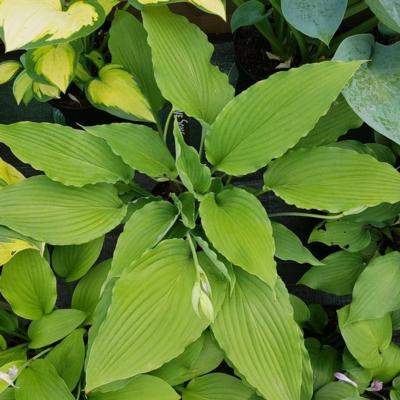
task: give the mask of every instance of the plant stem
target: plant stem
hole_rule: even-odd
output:
[[[353,5],[348,8],[345,14],[344,19],[350,18],[351,17],[367,9],[368,9],[368,7],[364,1],[360,1],[360,2]]]
[[[343,214],[331,215],[325,215],[308,213],[294,212],[283,212],[281,213],[272,213],[268,214],[270,218],[271,217],[282,217],[287,216],[300,217],[304,217],[320,219],[333,220],[339,219],[343,217],[344,216]]]
[[[169,126],[172,118],[174,114],[174,110],[173,107],[168,115],[164,128],[163,137],[164,143],[166,143],[167,139],[168,132],[169,130]]]
[[[130,5],[131,4],[127,1],[125,5],[123,6],[122,10],[123,10],[125,11],[129,9]]]

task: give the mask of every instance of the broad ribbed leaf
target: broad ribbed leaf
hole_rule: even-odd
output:
[[[26,178],[15,168],[0,158],[0,187],[3,186],[10,185],[21,181]]]
[[[190,23],[183,17],[170,12],[167,7],[149,7],[142,12],[144,25],[147,31],[149,43],[151,47],[156,80],[163,96],[171,102],[174,108],[181,111],[210,125],[222,109],[232,98],[235,90],[229,85],[227,76],[220,72],[218,68],[210,63],[213,48],[202,31],[196,26]]]
[[[111,230],[120,223],[126,212],[126,207],[117,196],[116,188],[105,184],[101,184],[79,188],[67,187],[52,181],[43,176],[37,176],[25,180],[17,184],[0,188],[0,223],[26,235],[45,242],[57,245],[64,245],[85,243],[98,237]]]
[[[333,36],[339,27],[345,14],[347,6],[347,0],[282,0],[282,11],[284,16],[289,23],[297,29],[308,36],[319,39],[328,45]]]
[[[162,96],[155,80],[150,48],[147,42],[147,34],[142,24],[131,13],[119,10],[115,13],[110,31],[110,36],[108,44],[112,58],[112,63],[121,65],[134,76],[143,93],[148,100],[155,114],[161,108],[164,102]]]
[[[1,63],[0,64],[0,84],[4,84],[6,83],[14,77],[21,67],[21,65],[18,61],[14,60],[7,60]]]
[[[285,226],[279,223],[273,222],[272,225],[276,249],[275,254],[276,257],[282,260],[289,260],[294,261],[301,264],[306,263],[313,265],[321,265],[322,263],[317,259],[313,255],[302,243],[300,239],[289,229]]]
[[[67,185],[80,186],[102,182],[114,183],[120,180],[127,181],[133,176],[130,168],[124,164],[120,158],[112,152],[108,145],[102,140],[80,131],[64,126],[46,123],[22,122],[10,125],[0,125],[0,141],[7,145],[19,159],[30,164],[36,169],[44,171],[51,179]]]
[[[275,246],[272,234],[272,228],[264,208],[256,197],[242,189],[232,187],[217,194],[209,193],[200,204],[200,215],[203,227],[208,238],[216,249],[232,263],[259,277],[272,287],[276,281],[276,265],[274,259]]]
[[[341,382],[331,382],[323,387],[314,395],[313,400],[362,400],[363,398],[359,396],[358,389],[351,385],[347,383]]]
[[[313,267],[305,273],[298,283],[322,291],[340,296],[343,295],[349,295],[352,293],[355,282],[365,267],[365,264],[361,255],[351,253],[344,251],[340,251],[332,254],[322,260],[323,265]]]
[[[52,265],[57,275],[63,278],[68,282],[72,282],[79,279],[87,273],[97,260],[101,252],[105,238],[103,236],[87,243],[79,245],[63,246],[58,246],[53,249],[52,258]]]
[[[22,372],[17,382],[18,390],[15,390],[15,400],[74,400],[74,396],[70,392],[65,382],[58,374],[56,370],[50,362],[46,360],[39,359],[34,361],[26,368]]]
[[[380,366],[383,360],[381,353],[384,350],[390,345],[392,338],[392,324],[391,317],[389,313],[382,318],[360,321],[352,323],[347,323],[348,321],[350,306],[346,306],[338,311],[338,315],[340,331],[348,349],[361,366],[365,368],[376,368]]]
[[[49,265],[45,259],[41,257],[40,252],[33,250],[25,250],[17,255],[3,267],[0,282],[0,287],[1,293],[10,304],[14,312],[18,315],[24,318],[33,320],[41,318],[45,314],[50,313],[54,308],[57,296],[56,285],[56,279]]]
[[[300,139],[311,131],[321,117],[327,113],[332,103],[338,96],[345,85],[359,67],[360,62],[347,63],[326,62],[305,65],[300,68],[275,74],[271,77],[254,85],[249,89],[234,99],[221,113],[208,132],[206,139],[206,154],[209,161],[219,170],[232,175],[244,175],[255,171],[267,165],[271,160],[280,156],[295,145]]]
[[[86,373],[86,391],[89,392],[100,386],[154,370],[181,354],[186,346],[198,339],[207,325],[205,318],[198,318],[192,307],[192,291],[196,278],[196,272],[188,242],[176,239],[162,242],[158,247],[145,253],[134,265],[133,269],[122,276],[115,285],[111,304],[108,310],[106,319],[100,327],[91,347],[88,359]]]
[[[102,125],[90,127],[85,127],[85,130],[92,135],[105,139],[115,154],[119,155],[127,165],[149,176],[156,178],[166,178],[174,179],[177,175],[174,159],[159,134],[159,133],[148,127],[143,125],[124,123]]]
[[[400,347],[393,343],[391,343],[387,349],[383,350],[381,354],[383,359],[382,364],[378,368],[371,370],[373,376],[377,379],[387,383],[392,380],[400,374]]]
[[[362,155],[349,150],[340,149],[332,147],[320,147],[322,148],[302,149],[291,152],[274,162],[266,172],[264,176],[265,187],[272,190],[289,204],[293,204],[300,208],[325,210],[333,213],[346,211],[357,208],[370,207],[386,202],[395,203],[400,201],[400,175],[392,166],[380,162],[368,155]]]
[[[271,400],[299,400],[302,382],[302,344],[299,329],[293,318],[293,311],[290,305],[288,294],[282,282],[278,281],[274,290],[256,277],[245,272],[236,268],[237,280],[232,296],[228,296],[212,328],[218,342],[228,358],[235,368],[262,396]]]
[[[348,320],[352,322],[368,319],[374,319],[381,318],[387,313],[400,309],[400,285],[398,284],[400,280],[400,252],[393,252],[383,256],[377,257],[373,259],[361,274],[356,283],[353,292],[353,299],[350,309],[350,314]]]
[[[400,0],[366,0],[366,2],[369,7],[383,24],[396,32],[400,32]]]

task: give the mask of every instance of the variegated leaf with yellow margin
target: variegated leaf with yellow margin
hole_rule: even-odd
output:
[[[103,8],[107,16],[107,14],[111,11],[113,7],[119,3],[120,3],[121,0],[98,0],[98,2]]]
[[[33,96],[33,81],[31,77],[27,73],[24,69],[16,78],[13,85],[13,94],[18,105],[22,102],[26,105],[32,100]]]
[[[118,65],[112,64],[108,64],[99,71],[99,77],[91,81],[87,87],[86,92],[89,101],[96,107],[106,111],[113,115],[135,121],[140,120],[155,122],[154,116],[151,111],[150,105],[144,96],[134,78],[131,74]]]
[[[0,84],[3,84],[7,82],[13,78],[21,67],[21,65],[18,61],[12,60],[7,60],[7,61],[0,63]]]
[[[74,1],[69,7],[63,7],[60,0],[2,0],[0,3],[0,27],[3,31],[3,37],[7,51],[11,51],[21,48],[32,48],[39,47],[45,44],[65,42],[85,36],[97,29],[105,21],[105,9],[110,8],[107,6],[103,7],[97,0],[80,0]]]
[[[0,187],[13,184],[25,179],[25,177],[15,168],[0,158]]]

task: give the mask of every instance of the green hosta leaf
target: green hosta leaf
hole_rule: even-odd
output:
[[[293,316],[295,321],[301,326],[306,322],[310,320],[311,316],[310,310],[309,310],[307,304],[298,297],[294,295],[290,294],[289,297],[291,305],[293,309]]]
[[[24,69],[16,78],[13,85],[13,94],[18,105],[22,102],[27,106],[33,98],[33,81]]]
[[[400,372],[400,347],[399,347],[393,343],[381,353],[383,360],[382,364],[378,368],[371,370],[372,374],[375,378],[384,382],[385,383],[390,381],[397,376]]]
[[[44,171],[52,180],[61,182],[66,185],[81,186],[101,182],[114,183],[120,180],[129,181],[132,175],[132,171],[118,156],[113,154],[108,145],[101,139],[92,136],[84,132],[64,126],[46,123],[23,122],[10,125],[0,125],[0,141],[9,146],[15,155],[23,161],[29,163],[35,168]]]
[[[332,254],[322,260],[323,265],[313,267],[305,273],[298,283],[319,290],[339,296],[344,295],[348,295],[352,293],[354,285],[363,269],[365,268],[365,264],[361,255],[351,253],[344,251],[340,251]]]
[[[50,362],[46,360],[39,359],[34,361],[26,368],[22,372],[17,381],[18,388],[15,392],[15,400],[74,400],[74,396],[70,392],[65,382],[58,374],[56,370]]]
[[[91,81],[86,89],[87,96],[90,102],[96,107],[119,117],[134,121],[141,120],[155,122],[154,116],[150,108],[148,101],[144,96],[138,84],[130,73],[124,70],[120,65],[110,64],[103,67],[99,72],[99,77]]]
[[[341,136],[347,133],[351,129],[359,128],[364,122],[357,116],[345,100],[343,96],[339,96],[337,100],[332,105],[327,114],[321,117],[316,126],[311,130],[309,134],[301,139],[296,146],[296,148],[303,147],[310,147],[326,145],[335,142]]]
[[[249,0],[244,3],[237,8],[234,12],[232,16],[231,23],[231,28],[232,32],[234,32],[241,27],[253,25],[268,17],[266,13],[264,4],[257,0]]]
[[[377,206],[369,208],[362,212],[346,216],[343,220],[354,222],[361,224],[370,225],[381,227],[395,218],[400,214],[400,203],[390,204],[383,203]]]
[[[21,67],[21,65],[18,61],[12,60],[8,60],[1,63],[0,64],[0,84],[4,84],[6,83],[14,77]]]
[[[362,155],[349,150],[340,149],[332,147],[320,147],[322,148],[301,149],[290,152],[273,163],[264,175],[265,188],[271,189],[288,203],[293,204],[300,208],[325,210],[331,212],[341,212],[364,207],[370,207],[383,203],[395,203],[400,201],[400,175],[392,166],[380,162],[368,155]]]
[[[19,345],[0,352],[0,364],[3,365],[13,362],[15,360],[21,360],[26,361],[27,359],[27,348],[25,344],[21,345]]]
[[[359,395],[357,388],[347,383],[341,382],[331,382],[323,387],[314,394],[313,400],[354,400],[363,399]]]
[[[276,257],[282,260],[289,260],[294,261],[301,264],[306,263],[313,265],[321,265],[322,263],[314,257],[312,253],[305,247],[297,236],[293,232],[283,225],[272,221],[273,234],[275,242],[276,249],[275,254]]]
[[[161,241],[176,221],[178,216],[177,209],[170,203],[166,201],[156,201],[147,204],[133,213],[131,217],[124,227],[123,233],[119,236],[112,263],[111,276],[117,276],[120,274],[142,255],[145,251],[154,247]]]
[[[52,254],[52,265],[57,275],[63,278],[68,282],[72,282],[77,280],[84,276],[94,264],[100,255],[104,241],[104,236],[82,245],[60,246],[55,247]]]
[[[392,338],[392,324],[391,317],[389,313],[382,318],[368,320],[364,320],[352,323],[348,321],[350,306],[346,306],[338,311],[339,323],[340,331],[348,349],[361,366],[365,368],[375,368],[380,366],[383,360],[381,353],[384,350],[390,345]]]
[[[274,241],[272,235],[272,228],[264,208],[256,198],[245,190],[237,188],[230,188],[217,194],[209,193],[200,204],[200,215],[204,229],[208,238],[218,251],[234,264],[259,277],[271,286],[275,285],[276,275],[276,265],[273,258],[275,250]]]
[[[194,229],[196,226],[196,222],[197,214],[195,198],[193,194],[189,192],[184,192],[177,196],[172,196],[174,202],[178,210],[179,210],[181,219],[183,224],[190,229]]]
[[[48,83],[54,85],[60,90],[65,93],[73,78],[78,59],[78,54],[72,45],[68,43],[64,43],[49,46],[45,46],[29,51],[25,54],[25,67],[33,79],[43,80],[43,83]]]
[[[119,155],[125,162],[133,168],[145,174],[154,178],[164,178],[174,179],[177,175],[174,159],[158,133],[147,126],[127,123],[120,123],[116,124],[102,125],[90,127],[85,127],[85,130],[92,135],[105,139],[115,154]]]
[[[282,282],[278,281],[274,290],[256,277],[236,268],[237,280],[232,296],[228,296],[212,328],[218,342],[228,358],[235,368],[262,396],[272,400],[299,400],[302,383],[302,362],[303,358],[301,340],[299,329],[293,318],[293,313],[286,290]]]
[[[347,0],[282,0],[282,12],[287,21],[297,29],[308,36],[319,39],[328,45],[333,36],[339,27],[344,17],[347,6]]]
[[[183,400],[251,400],[255,394],[254,390],[245,385],[238,379],[232,376],[220,373],[215,373],[200,377],[199,377],[191,381],[185,389],[182,396]]]
[[[43,176],[37,176],[25,180],[17,184],[0,188],[0,223],[26,235],[45,242],[57,245],[64,245],[85,243],[98,237],[111,230],[120,223],[126,212],[126,207],[118,197],[116,189],[110,185],[100,184],[79,188],[67,187],[52,181]]]
[[[400,309],[395,311],[392,314],[392,318],[393,330],[400,330]]]
[[[387,313],[400,309],[400,287],[398,283],[400,280],[400,252],[393,252],[381,257],[374,258],[361,274],[356,283],[353,292],[353,299],[350,309],[350,314],[348,320],[352,322],[368,319],[374,319],[381,318]]]
[[[221,113],[208,132],[206,138],[206,154],[209,161],[219,170],[232,175],[244,175],[255,171],[267,165],[271,160],[280,156],[295,145],[300,139],[311,131],[321,117],[327,113],[333,101],[337,98],[344,86],[360,66],[360,62],[347,63],[326,62],[305,65],[300,68],[275,74],[268,79],[258,83],[234,99]],[[319,84],[315,85],[316,80]]]
[[[161,108],[164,102],[162,96],[155,80],[150,48],[147,42],[147,34],[143,26],[138,19],[128,12],[122,11],[117,11],[114,16],[110,31],[110,36],[108,44],[112,57],[112,62],[122,66],[135,77],[135,79],[152,108],[154,114]]]
[[[164,365],[159,369],[151,373],[174,386],[181,384],[194,378],[205,374],[217,368],[221,363],[223,361],[224,355],[212,336],[207,330],[198,340],[186,348],[184,352],[175,359]]]
[[[356,113],[371,127],[383,135],[400,144],[400,121],[398,104],[400,100],[399,92],[400,82],[397,72],[400,66],[399,43],[388,46],[375,43],[373,35],[356,35],[343,40],[336,53],[335,58],[343,60],[367,59],[372,60],[367,64],[363,65],[356,73],[343,93],[347,101]]]
[[[1,293],[10,304],[14,312],[18,315],[24,318],[33,320],[41,318],[45,314],[50,313],[54,308],[57,296],[56,285],[56,279],[49,265],[44,258],[41,257],[38,251],[31,250],[27,250],[18,254],[9,262],[3,268],[0,283],[0,287]]]
[[[192,291],[196,278],[196,272],[188,243],[182,240],[165,240],[154,249],[147,252],[134,264],[134,268],[119,279],[115,285],[111,305],[108,310],[106,319],[100,327],[91,347],[88,359],[86,374],[86,391],[89,392],[98,387],[116,381],[154,370],[182,353],[185,347],[196,340],[207,326],[206,320],[197,316],[192,307]]]
[[[76,386],[80,380],[84,362],[85,354],[85,345],[83,337],[85,333],[85,329],[77,329],[65,338],[62,342],[52,349],[50,353],[46,356],[46,360],[50,362],[55,368],[60,377],[64,380],[71,392]]]
[[[225,105],[233,98],[234,90],[228,83],[228,77],[219,71],[217,67],[213,66],[210,62],[213,49],[203,32],[197,27],[189,22],[183,17],[170,12],[167,7],[149,7],[142,12],[145,29],[147,30],[149,43],[151,47],[156,80],[164,97],[172,103],[173,107],[208,124],[212,123]]]
[[[390,28],[392,30],[396,32],[400,32],[400,0],[366,0],[366,2],[369,7],[383,24]]]
[[[0,393],[0,400],[15,400],[15,389],[13,388],[9,388],[4,391],[5,392]]]
[[[13,381],[18,377],[21,372],[21,369],[25,367],[25,361],[23,360],[16,360],[1,366],[0,371],[3,374],[9,374],[10,370],[15,370],[16,372],[16,376],[10,381]],[[2,379],[0,382],[0,395],[4,393],[10,385],[7,381]]]
[[[181,398],[173,389],[173,388],[161,379],[150,375],[140,375],[128,381],[122,388],[112,391],[101,393],[96,392],[89,395],[89,400],[129,400],[133,399],[148,400],[162,399],[163,400],[177,400]]]
[[[21,181],[25,179],[25,177],[15,168],[0,158],[0,187],[10,185]]]
[[[97,0],[98,2],[103,8],[106,14],[110,14],[109,13],[115,5],[119,4],[121,0]]]
[[[47,346],[56,342],[64,338],[81,325],[86,318],[86,315],[83,311],[71,309],[58,309],[38,320],[33,321],[30,325],[28,331],[28,335],[31,340],[28,347],[35,349]]]
[[[3,36],[6,47],[6,51],[12,51],[21,48],[30,48],[39,47],[44,44],[64,42],[86,36],[95,30],[103,24],[105,18],[105,14],[104,10],[98,2],[93,0],[84,0],[73,3],[64,9],[58,0],[39,0],[34,3],[28,0],[3,0],[0,6],[0,26],[3,31]]]

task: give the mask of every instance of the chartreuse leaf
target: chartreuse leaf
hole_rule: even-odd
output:
[[[392,343],[389,347],[382,352],[382,356],[383,360],[382,364],[377,368],[371,370],[372,374],[375,378],[384,382],[389,382],[399,374],[400,374],[400,347]]]
[[[217,67],[210,63],[213,48],[202,31],[196,26],[188,22],[185,17],[179,16],[169,11],[167,7],[149,7],[142,12],[144,25],[152,52],[153,61],[156,80],[163,96],[172,103],[173,107],[210,125],[222,109],[234,97],[234,89],[229,85],[227,76],[219,71]]]
[[[86,315],[83,311],[71,309],[57,309],[50,314],[43,316],[41,319],[33,321],[28,328],[28,335],[31,340],[28,347],[35,349],[47,346],[56,342],[64,338],[77,328],[86,319]]]
[[[301,264],[306,263],[313,265],[322,265],[322,263],[314,257],[312,253],[305,247],[297,236],[293,232],[283,225],[279,223],[272,222],[272,226],[276,249],[275,254],[276,257],[282,260],[289,260],[294,261]]]
[[[52,265],[57,275],[63,278],[68,282],[72,282],[77,280],[84,276],[94,264],[100,255],[104,241],[104,236],[103,236],[84,244],[78,245],[62,246],[58,246],[53,249],[52,258]]]
[[[26,178],[15,168],[10,164],[6,163],[5,161],[0,158],[0,187],[3,186],[10,185],[21,181]]]
[[[288,294],[282,282],[278,280],[274,290],[256,277],[238,268],[236,270],[237,280],[232,296],[227,296],[225,302],[212,327],[215,336],[219,344],[234,367],[262,396],[271,400],[299,400],[302,382],[302,365],[303,361],[302,340],[298,327],[293,318],[293,311],[290,304]]]
[[[400,287],[398,283],[400,279],[400,252],[392,252],[383,256],[377,257],[371,261],[359,277],[355,285],[353,292],[353,300],[351,304],[348,320],[352,322],[369,319],[373,319],[382,318],[385,314],[396,310],[400,308]]]
[[[157,370],[152,372],[151,374],[159,377],[173,386],[181,384],[194,378],[205,374],[217,368],[221,363],[223,361],[224,355],[212,335],[209,331],[205,331],[201,337],[195,342],[188,346],[183,353],[173,360],[166,364]]]
[[[368,155],[359,154],[350,150],[339,149],[334,147],[319,147],[321,148],[300,149],[290,152],[270,165],[264,176],[265,188],[273,190],[275,194],[283,199],[289,204],[293,204],[300,208],[325,210],[333,213],[346,211],[358,208],[375,206],[381,203],[397,203],[400,199],[400,175],[392,166],[380,162]],[[340,163],[336,162],[340,158]]]
[[[265,166],[273,159],[279,157],[292,147],[304,136],[312,130],[320,118],[328,112],[332,103],[338,96],[345,85],[359,67],[361,62],[346,63],[328,62],[313,64],[308,64],[296,69],[275,74],[268,79],[258,83],[234,99],[221,113],[208,132],[206,139],[206,151],[207,159],[219,170],[232,175],[244,175],[255,171]],[[320,85],[314,85],[317,80]]]
[[[112,300],[105,319],[98,331],[91,346],[86,369],[86,393],[103,385],[157,369],[183,352],[185,347],[199,338],[208,323],[205,318],[198,318],[192,307],[192,290],[196,280],[196,272],[189,245],[186,241],[175,239],[163,241],[154,249],[148,251],[134,264],[132,269],[121,277],[114,286]]]
[[[313,372],[310,357],[303,341],[301,344],[302,356],[302,380],[300,396],[300,400],[310,400],[312,396],[313,392]],[[257,400],[257,398],[251,400]]]
[[[0,393],[0,400],[15,400],[15,389],[13,388],[9,388],[4,391],[5,392]]]
[[[400,0],[366,0],[366,2],[369,7],[382,23],[394,31],[400,32]]]
[[[109,14],[113,7],[119,3],[120,3],[121,0],[97,0],[98,2],[103,8],[106,14]]]
[[[275,285],[276,277],[276,265],[274,259],[275,246],[272,234],[272,228],[265,210],[257,198],[243,189],[235,188],[228,188],[217,194],[209,193],[200,204],[200,215],[203,227],[208,238],[216,249],[232,263],[257,276],[271,286]]]
[[[104,139],[111,148],[113,152],[121,157],[126,164],[143,173],[154,178],[164,178],[174,179],[177,175],[174,159],[162,139],[159,133],[148,127],[143,125],[124,123],[115,123],[117,124],[102,125],[83,128],[88,132],[93,135]]]
[[[64,42],[79,38],[87,35],[95,30],[104,22],[105,16],[104,10],[97,1],[89,0],[84,0],[73,3],[64,9],[59,0],[40,0],[33,3],[29,0],[3,0],[0,5],[0,26],[3,31],[3,36],[6,47],[6,51],[12,51],[21,48],[26,48],[39,47],[44,44]]]
[[[21,65],[18,61],[12,60],[8,60],[1,63],[0,64],[0,84],[2,84],[6,83],[14,77],[21,67]]]
[[[150,108],[148,101],[141,90],[133,75],[128,72],[118,65],[113,64],[109,64],[100,69],[98,78],[92,80],[86,88],[86,94],[90,102],[97,108],[101,109],[119,117],[134,121],[140,120],[152,122],[156,122]]]
[[[348,321],[350,306],[346,306],[338,311],[339,326],[341,334],[349,351],[362,367],[367,368],[378,368],[382,363],[383,359],[380,353],[390,345],[392,338],[392,324],[391,317],[389,313],[383,317],[377,319],[363,320],[352,323]]]
[[[74,396],[70,392],[65,382],[58,374],[56,370],[50,362],[42,359],[39,359],[34,361],[26,368],[22,371],[17,381],[18,388],[15,392],[15,400],[74,400]]]
[[[0,141],[7,145],[19,159],[30,164],[36,169],[44,171],[52,180],[61,182],[66,185],[81,186],[101,182],[114,183],[118,181],[128,181],[132,175],[132,171],[118,156],[114,154],[103,140],[83,132],[64,126],[46,123],[23,122],[10,125],[0,125]]]
[[[103,184],[93,185],[82,188],[66,187],[43,176],[37,176],[25,180],[17,184],[0,188],[0,223],[26,235],[45,242],[57,245],[64,245],[85,243],[98,237],[111,230],[120,223],[126,212],[126,207],[118,197],[115,187]]]
[[[53,309],[57,298],[56,283],[56,279],[49,265],[44,258],[41,257],[39,252],[34,250],[25,250],[17,255],[3,267],[0,282],[0,287],[1,293],[10,304],[14,312],[18,315],[25,318],[34,320],[40,318],[45,314],[50,313]]]
[[[347,0],[282,0],[282,12],[287,21],[298,30],[307,35],[319,39],[328,45],[333,36],[339,27],[345,14],[347,6]]]
[[[0,352],[0,364],[3,365],[14,361],[15,360],[21,360],[26,361],[27,359],[27,346],[24,344],[9,348],[6,350]]]
[[[193,194],[189,192],[184,192],[179,195],[180,196],[172,195],[171,196],[176,206],[180,213],[180,218],[183,224],[190,229],[194,229],[196,226],[196,220],[197,216],[196,203],[195,198]]]
[[[59,98],[60,98],[60,93],[59,89],[54,86],[34,81],[32,85],[32,89],[35,99],[39,101],[40,102],[46,102],[52,99]]]
[[[120,274],[143,254],[147,250],[152,248],[160,242],[175,222],[178,216],[177,209],[170,203],[166,201],[155,201],[145,205],[134,212],[129,220],[125,225],[123,233],[119,236],[112,263],[111,276],[117,276]]]
[[[303,276],[298,283],[305,285],[311,288],[319,290],[339,296],[344,295],[349,295],[352,293],[354,285],[363,269],[365,268],[365,264],[361,255],[344,251],[338,251],[326,257],[322,262],[325,265],[316,266],[308,270]]]
[[[221,373],[215,373],[193,379],[187,386],[183,392],[182,400],[251,400],[255,394],[254,390],[249,387],[244,385],[239,379],[229,375]]]
[[[19,106],[22,101],[25,105],[29,104],[33,97],[33,81],[24,69],[16,78],[13,84],[13,94],[16,101]]]
[[[163,400],[177,400],[181,397],[175,392],[171,386],[161,379],[157,377],[148,375],[140,375],[130,380],[122,387],[114,391],[102,392],[95,392],[89,395],[89,400],[129,400],[133,399],[148,400],[162,399]]]
[[[324,386],[315,393],[313,400],[362,400],[363,398],[359,396],[359,393],[357,388],[347,383],[341,382],[331,382]]]
[[[71,391],[76,387],[80,379],[84,363],[85,353],[85,344],[83,338],[85,333],[85,329],[78,329],[69,334],[64,340],[52,349],[45,359],[50,362],[55,368],[58,374],[65,382]]]
[[[348,103],[363,120],[374,129],[395,142],[400,143],[400,122],[398,105],[399,101],[400,80],[397,72],[400,66],[399,43],[387,46],[375,43],[373,35],[366,34],[352,36],[344,40],[339,47],[335,55],[335,59],[348,60],[367,59],[371,61],[360,68],[343,92]],[[373,1],[379,4],[379,0]]]
[[[296,322],[301,326],[306,322],[310,320],[311,316],[310,310],[309,310],[307,304],[298,297],[294,295],[290,294],[289,297],[291,305],[293,309],[293,317]]]
[[[155,80],[150,48],[147,42],[147,34],[142,24],[129,12],[119,10],[115,13],[110,30],[110,36],[108,44],[112,58],[112,63],[121,65],[134,76],[136,81],[150,104],[154,114],[161,108],[164,102],[162,96]]]

